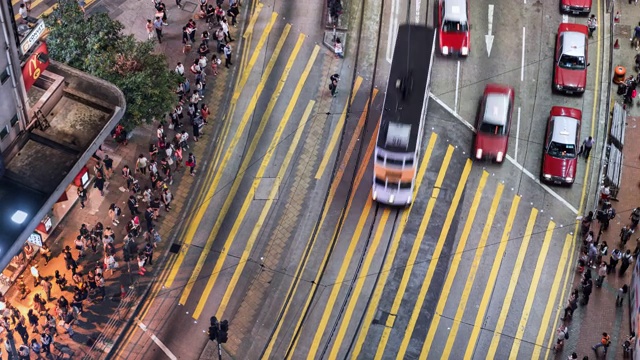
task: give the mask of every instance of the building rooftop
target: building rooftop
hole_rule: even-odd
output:
[[[4,154],[6,171],[0,182],[0,268],[4,268],[18,251],[42,219],[47,214],[98,147],[110,133],[125,112],[125,103],[124,94],[112,84],[51,60],[50,65],[30,90],[28,96],[31,108],[29,115],[33,117],[39,108],[47,122],[35,123],[29,131],[25,131]],[[18,225],[12,218],[16,211],[22,211],[27,214],[25,220]]]

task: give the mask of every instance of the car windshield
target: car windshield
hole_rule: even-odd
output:
[[[456,21],[444,20],[442,28],[443,32],[449,32],[447,33],[456,32],[460,32],[460,33],[468,31],[468,27],[467,23],[463,23]]]
[[[506,133],[506,127],[502,125],[491,124],[489,123],[483,122],[480,126],[480,127],[479,131],[483,133],[495,135],[505,135]]]
[[[577,70],[585,69],[586,67],[585,60],[584,56],[574,56],[563,54],[559,60],[559,66],[562,68]]]
[[[549,155],[556,158],[567,159],[571,159],[576,157],[576,148],[574,144],[565,144],[552,141],[549,145],[548,152]]]

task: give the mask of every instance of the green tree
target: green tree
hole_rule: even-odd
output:
[[[150,122],[155,117],[161,117],[172,109],[175,101],[174,89],[179,80],[178,76],[168,69],[166,57],[162,54],[154,53],[154,45],[152,41],[139,42],[131,35],[122,34],[124,27],[119,21],[113,20],[105,13],[100,13],[86,17],[79,7],[76,0],[60,0],[56,8],[45,20],[50,32],[46,40],[51,58],[83,71],[111,82],[120,88],[125,95],[127,103],[126,112],[121,123],[130,130],[145,121]]]

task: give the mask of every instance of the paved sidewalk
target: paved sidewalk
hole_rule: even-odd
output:
[[[114,173],[103,198],[91,184],[87,190],[89,199],[84,210],[76,203],[47,241],[54,257],[46,266],[40,254],[31,263],[37,263],[40,275],[53,280],[52,302],[47,303],[47,310],[55,315],[55,301],[63,295],[70,303],[73,299],[72,272],[66,269],[62,251],[67,245],[71,248],[75,259],[77,255],[73,241],[79,233],[80,225],[85,223],[90,230],[99,220],[105,227],[111,226],[115,233],[116,257],[121,267],[112,274],[105,270],[106,298],[102,301],[84,300],[84,309],[73,326],[74,337],[67,335],[62,327],[58,326],[58,334],[53,341],[66,345],[79,357],[90,359],[103,358],[116,340],[123,327],[131,317],[136,306],[166,258],[175,227],[180,221],[197,186],[198,177],[187,176],[183,165],[182,171],[174,173],[174,183],[170,187],[174,196],[171,212],[161,209],[161,217],[154,225],[164,239],[154,251],[154,266],[146,266],[148,273],[144,276],[138,275],[138,266],[134,258],[128,265],[123,261],[122,251],[125,226],[132,217],[126,203],[130,194],[121,173],[122,166],[127,165],[133,170],[138,153],[148,157],[148,147],[151,142],[157,142],[155,133],[158,123],[135,128],[127,146],[117,144],[110,139],[103,145],[104,152],[114,160]],[[190,139],[190,148],[184,152],[184,163],[189,152],[194,152],[198,161],[198,175],[208,165],[214,148],[215,135],[220,128],[221,115],[224,111],[227,89],[233,72],[221,66],[217,77],[212,76],[208,70],[205,100],[211,110],[209,124],[203,129],[205,134],[197,144]],[[192,86],[196,83],[188,68],[197,55],[195,49],[186,55],[182,53],[181,28],[193,15],[198,7],[193,3],[186,1],[184,10],[177,9],[175,3],[167,3],[169,10],[169,21],[172,26],[165,28],[165,41],[155,49],[166,52],[172,71],[177,61],[181,61],[187,69],[185,73],[190,79]],[[139,39],[146,39],[145,21],[156,13],[150,1],[123,2],[110,0],[105,0],[86,10],[90,13],[107,11],[125,25],[124,33],[132,33]],[[27,269],[23,276],[30,293],[23,299],[14,285],[6,295],[7,300],[25,315],[33,305],[33,297],[36,293],[45,294],[41,286],[34,287],[33,278]],[[85,275],[104,259],[101,244],[96,253],[89,250],[86,257],[78,261],[79,266],[78,273]],[[108,214],[110,203],[116,203],[123,210],[119,226],[112,226]],[[63,291],[56,285],[53,276],[57,269],[69,282],[68,288]],[[151,184],[148,176],[135,175],[142,189]],[[144,216],[145,204],[140,201],[141,223],[145,227]],[[204,29],[204,20],[196,20],[199,27],[197,34],[198,38]],[[142,249],[145,243],[142,236],[136,239],[138,249]],[[96,159],[92,159],[87,165],[92,175]],[[165,127],[168,139],[172,139],[175,132]],[[191,128],[185,115],[185,128],[191,135]],[[238,22],[244,21],[244,11],[242,7]],[[16,348],[23,342],[16,333]],[[232,36],[237,39],[237,29],[230,28]],[[31,333],[29,341],[33,338],[40,340],[40,336]],[[119,298],[123,290],[127,293],[124,299]],[[7,359],[7,352],[3,351],[2,359]],[[236,67],[240,63],[239,59],[233,62]],[[240,52],[234,49],[234,55]]]
[[[634,266],[633,262],[622,277],[616,272],[607,275],[601,288],[596,287],[597,269],[592,269],[594,287],[587,306],[579,305],[574,314],[573,319],[564,323],[569,326],[570,339],[566,341],[562,352],[556,354],[556,358],[565,359],[575,350],[580,360],[586,355],[591,359],[623,359],[622,344],[630,332],[629,296],[625,297],[623,306],[617,308],[615,303],[618,290],[625,284],[629,285]],[[636,139],[640,138],[640,105],[636,97],[636,103],[627,110],[627,118],[621,187],[617,197],[619,201],[613,201],[612,205],[618,215],[611,222],[608,230],[604,231],[600,237],[600,242],[606,241],[609,249],[608,255],[603,257],[603,261],[609,263],[611,251],[615,248],[634,251],[638,234],[634,234],[623,248],[620,239],[620,228],[630,224],[629,216],[634,208],[640,206],[640,194],[638,190],[638,179],[640,179],[640,144]],[[618,1],[614,12],[621,13],[620,22],[614,25],[613,42],[618,41],[620,48],[613,50],[613,66],[621,65],[627,68],[627,75],[637,75],[633,68],[636,52],[629,44],[634,28],[640,20],[640,6],[630,4],[626,1]],[[591,347],[600,342],[603,331],[611,336],[611,344],[605,357],[601,347],[596,354]],[[617,86],[611,88],[611,100],[621,102],[623,98],[616,94]],[[580,289],[581,274],[576,272],[573,283],[573,288]],[[597,236],[600,228],[599,223],[595,220],[590,228]],[[609,51],[607,37],[605,36],[605,51]],[[603,19],[599,19],[600,26],[609,23]],[[610,83],[614,74],[608,74]],[[565,297],[561,306],[564,308],[566,301]],[[606,36],[610,31],[604,28]],[[592,159],[597,165],[599,160]],[[608,68],[609,63],[603,65]],[[619,263],[616,270],[620,268]],[[562,309],[559,314],[563,314]]]

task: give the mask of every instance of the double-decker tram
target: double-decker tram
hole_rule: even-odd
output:
[[[428,102],[430,76],[435,44],[435,30],[421,25],[404,24],[399,27],[395,46],[374,155],[374,168],[372,192],[372,199],[385,204],[402,206],[410,204],[413,200],[413,191],[420,153]]]

